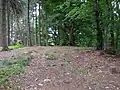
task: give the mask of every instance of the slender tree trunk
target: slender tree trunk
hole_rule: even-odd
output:
[[[22,40],[22,34],[21,29],[19,24],[19,20],[17,16],[16,19],[17,27],[19,34],[18,32],[18,36],[17,36],[19,40]]]
[[[7,38],[7,34],[6,23],[6,12],[7,0],[2,0],[2,33],[1,31],[2,35],[1,33],[2,46],[2,51],[4,51],[8,50]]]
[[[2,27],[1,29],[2,25],[2,0],[0,0],[0,48],[2,45],[2,38],[1,40],[2,36],[1,38],[2,34]]]
[[[115,47],[115,41],[114,28],[114,18],[113,11],[112,7],[111,2],[110,0],[106,0],[107,12],[108,17],[107,15],[108,19],[107,18],[108,23],[108,30],[110,30],[111,40],[110,45],[112,46],[110,46],[113,50]]]
[[[9,3],[7,3],[7,19],[8,23],[7,21],[8,27],[8,45],[10,45],[10,40],[11,42],[10,37],[10,14]]]
[[[41,20],[40,22],[41,18],[41,8],[40,10],[41,4],[39,2],[39,16],[38,20],[39,18],[38,25],[39,37],[39,45],[41,45]]]
[[[120,48],[119,46],[120,40],[120,27],[119,29],[120,23],[118,21],[116,24],[117,28],[116,35],[116,44],[115,42],[116,46],[116,53],[117,55],[120,51],[119,52]],[[116,0],[116,7],[118,15],[117,19],[120,18],[120,14],[119,5],[119,0]]]
[[[101,19],[100,14],[101,16],[100,11],[100,2],[99,1],[101,0],[94,0],[95,6],[95,19],[96,23],[97,37],[97,50],[102,50],[103,48],[103,32],[100,27],[100,17]]]
[[[104,33],[104,50],[107,50],[108,48],[108,35],[110,28],[110,23],[109,25],[110,21],[109,23],[110,19],[110,0],[106,0],[106,14],[107,12],[106,16],[107,14],[106,21],[106,27]]]
[[[58,25],[58,45],[60,45],[60,29]]]
[[[114,24],[114,19],[113,10],[111,13],[111,23],[112,21],[111,26],[110,32],[111,38],[111,46],[114,51],[115,49],[115,40],[114,29],[115,25]]]
[[[69,45],[71,46],[75,46],[75,42],[74,38],[75,38],[74,34],[74,30],[73,23],[70,29],[69,40]]]
[[[30,11],[29,13],[30,7],[30,0],[28,0],[28,32],[29,30],[28,35],[28,45],[31,46],[32,46],[31,34],[30,23]]]
[[[35,16],[35,26],[36,38],[36,45],[38,45],[38,24],[37,11],[37,4],[35,4],[35,13],[36,11]]]
[[[57,29],[55,25],[54,30],[53,37],[54,45],[58,45],[57,35],[56,31],[57,33]]]
[[[34,11],[35,13],[34,9],[34,5],[32,11],[32,18],[33,22],[30,24],[32,24],[31,27],[32,29],[31,34],[32,44],[35,45],[36,43],[35,36],[34,23],[35,21],[34,16],[35,18]]]
[[[11,18],[10,22],[11,32],[10,30],[11,37],[12,43],[13,41],[13,29],[14,25],[13,27],[14,18],[13,14],[11,14]]]
[[[44,18],[45,26],[45,37],[46,39],[45,38],[46,46],[48,46],[48,32],[47,19],[47,14],[45,14],[45,20]]]
[[[60,41],[60,46],[61,46],[65,45],[66,41],[65,43],[65,33],[63,29],[64,29],[62,25],[59,27],[59,29]]]

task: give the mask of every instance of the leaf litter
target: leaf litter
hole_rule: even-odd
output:
[[[0,52],[0,59],[2,60],[11,58],[15,57],[19,55],[30,55],[32,60],[31,61],[29,65],[26,69],[24,73],[22,73],[19,75],[15,75],[9,78],[9,80],[10,86],[14,88],[14,86],[18,87],[21,90],[120,90],[120,71],[119,73],[120,67],[120,58],[116,58],[112,56],[112,57],[105,54],[100,54],[103,52],[101,51],[94,51],[89,49],[87,50],[78,50],[78,47],[57,47],[59,46],[53,47],[47,47],[41,46],[43,47],[27,47],[22,49],[9,51],[7,52]],[[47,56],[52,55],[58,58],[55,58],[55,60],[50,59],[48,60],[47,61],[46,54]],[[49,57],[52,58],[54,57]]]

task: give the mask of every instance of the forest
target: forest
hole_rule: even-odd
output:
[[[24,46],[32,46],[36,45],[45,46],[69,46],[90,47],[94,47],[98,50],[110,50],[115,54],[119,53],[120,35],[120,4],[119,0],[101,0],[103,1],[97,0],[45,0],[13,0],[9,1],[5,0],[6,1],[1,2],[1,19],[0,17],[1,22],[0,25],[1,25],[0,29],[1,43],[0,43],[3,48],[3,50],[7,50],[9,45],[10,46],[14,44],[12,43],[17,40],[21,41]]]
[[[118,78],[120,75],[120,0],[0,0],[0,61],[0,90],[120,90],[120,79]],[[110,86],[106,84],[102,85],[103,81],[106,80],[111,81],[107,77],[113,78],[117,73],[117,79],[113,79],[115,87]],[[29,78],[34,78],[42,72],[41,78],[39,75],[35,82]],[[39,79],[43,79],[42,75],[46,75],[44,79],[44,83],[39,83]],[[59,85],[53,85],[53,77],[55,77],[56,83],[59,83]],[[104,78],[97,82],[97,79],[104,74]],[[32,67],[33,76],[29,76],[30,70]],[[62,78],[61,82],[57,79],[57,75]],[[83,80],[87,78],[84,74],[88,75],[88,82]],[[89,76],[90,72],[95,79],[95,80]],[[83,84],[79,84],[79,80],[86,83]],[[17,83],[16,87],[12,88],[16,82]],[[19,74],[23,72],[25,74],[22,76]],[[67,77],[72,77],[72,79],[66,79]],[[38,83],[38,86],[35,87],[35,83]],[[26,67],[30,67],[26,71],[25,70]],[[60,74],[64,76],[65,73],[65,77],[59,76]],[[61,67],[64,67],[64,70],[62,71]],[[99,73],[98,78],[97,78],[98,71]],[[113,75],[111,77],[110,71]],[[19,77],[21,81],[17,80]],[[34,85],[31,87],[33,81]],[[70,84],[75,87],[69,86]],[[47,67],[50,70],[46,70]],[[12,80],[12,86],[10,83]],[[96,81],[94,85],[92,83]],[[80,78],[80,76],[83,77],[85,78]],[[17,78],[16,74],[19,76]],[[78,81],[76,80],[78,76]],[[23,81],[26,79],[28,81]],[[26,77],[25,79],[22,77]],[[33,72],[36,71],[37,73]],[[23,83],[26,82],[27,84]]]

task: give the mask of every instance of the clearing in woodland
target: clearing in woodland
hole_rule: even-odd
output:
[[[17,74],[12,73],[12,75],[8,77],[8,80],[6,84],[1,84],[0,86],[0,90],[120,90],[120,58],[118,57],[108,55],[101,51],[95,51],[90,49],[77,47],[57,47],[59,46],[53,47],[36,46],[32,47],[27,47],[10,51],[0,52],[0,61],[10,60],[14,58],[14,59],[18,57],[29,57],[29,63],[27,64],[21,63],[21,68],[24,64],[24,70],[21,73],[17,72]],[[2,64],[0,64],[1,65],[0,70],[8,66],[2,67]],[[2,78],[2,74],[0,71],[0,78]],[[18,62],[14,62],[13,65],[17,63]]]

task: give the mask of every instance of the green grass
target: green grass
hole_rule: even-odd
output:
[[[25,46],[21,44],[17,44],[15,45],[7,47],[10,49],[16,49],[23,48]]]
[[[25,68],[28,64],[30,59],[27,57],[18,57],[17,59],[11,60],[0,60],[2,68],[1,66],[0,69],[0,85],[2,85],[7,84],[7,83],[9,79],[9,77],[11,77],[13,75],[17,75],[23,72],[24,72]]]

